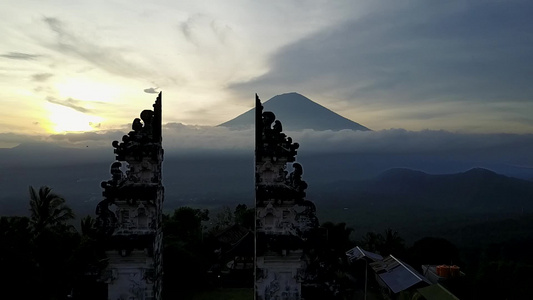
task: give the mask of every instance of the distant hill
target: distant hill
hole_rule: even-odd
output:
[[[311,185],[308,194],[316,203],[321,220],[344,220],[355,229],[354,234],[360,236],[368,231],[378,231],[390,227],[405,234],[405,238],[412,240],[433,234],[449,228],[457,228],[482,222],[501,220],[533,213],[533,182],[506,176],[481,168],[474,168],[462,173],[433,175],[418,171],[407,169],[395,168],[384,172],[374,178],[366,180],[349,180]]]
[[[360,199],[371,198],[379,199],[384,204],[390,204],[396,202],[402,204],[412,204],[420,206],[431,206],[445,209],[450,208],[459,208],[463,210],[502,211],[509,211],[519,212],[523,209],[533,212],[533,182],[506,176],[481,168],[474,168],[465,172],[453,174],[433,175],[409,169],[395,168],[387,171],[372,179],[349,182],[329,183],[330,188],[322,187],[323,190],[332,190],[333,186],[338,199],[346,204]]]
[[[0,168],[4,168],[23,165],[42,166],[75,165],[82,163],[103,161],[111,159],[114,159],[113,150],[106,148],[70,148],[62,147],[52,143],[40,142],[33,142],[31,143],[24,143],[12,148],[0,148]]]
[[[371,130],[370,129],[346,118],[316,103],[302,95],[297,93],[286,93],[274,97],[263,103],[264,111],[272,111],[282,123],[284,131],[293,131],[307,129],[322,130],[331,130],[336,131],[346,129],[365,131]],[[255,115],[254,113],[255,107],[233,119],[219,125],[233,129],[238,129],[249,128],[253,126]]]

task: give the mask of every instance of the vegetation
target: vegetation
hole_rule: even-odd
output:
[[[392,254],[420,270],[421,264],[458,264],[467,277],[461,282],[451,282],[447,287],[462,299],[517,298],[528,293],[529,283],[533,278],[533,214],[501,221],[487,221],[478,225],[472,224],[458,228],[440,229],[439,237],[423,237],[407,245],[401,234],[390,227],[381,233],[367,232],[357,241],[352,239],[353,231],[346,223],[325,222],[308,240],[309,271],[313,272],[317,283],[327,284],[332,291],[350,291],[354,286],[354,280],[361,283],[363,271],[357,270],[345,259],[344,253],[356,245],[384,256]],[[81,218],[78,232],[72,225],[74,214],[65,200],[48,187],[42,187],[37,190],[30,186],[29,193],[30,216],[0,216],[0,267],[3,271],[0,279],[3,284],[18,292],[18,298],[53,299],[63,299],[88,278],[97,278],[99,273],[106,265],[104,250],[105,243],[93,217],[88,216]],[[220,280],[213,268],[221,263],[216,236],[226,228],[235,225],[252,230],[255,219],[254,210],[240,203],[234,209],[224,208],[212,218],[208,210],[181,206],[172,213],[163,216],[164,245],[164,297],[185,299],[250,299],[253,294],[252,286],[235,289],[224,288],[230,285]]]
[[[66,229],[65,226],[68,227],[67,222],[75,217],[71,208],[66,205],[64,199],[60,196],[52,192],[52,189],[46,186],[41,187],[38,192],[30,185],[29,190],[30,198],[31,226],[35,234],[39,235],[47,231],[60,231]]]
[[[164,276],[163,280],[164,284],[163,295],[164,298],[177,298],[180,291],[187,290],[195,290],[199,289],[201,283],[206,281],[205,274],[209,266],[210,259],[205,259],[210,254],[204,245],[202,222],[209,220],[209,210],[194,209],[189,207],[182,207],[174,211],[171,216],[164,214],[163,223],[163,238]]]
[[[403,238],[399,234],[398,232],[390,228],[387,228],[384,233],[384,234],[372,232],[368,232],[365,234],[360,242],[361,247],[365,250],[381,254],[382,256],[393,255],[400,257],[405,256],[405,246]]]
[[[2,282],[18,293],[18,298],[60,299],[69,293],[69,289],[72,285],[74,276],[77,272],[72,261],[74,253],[80,242],[80,238],[73,226],[68,223],[75,217],[72,211],[66,204],[65,200],[53,192],[49,187],[43,186],[37,192],[33,187],[29,188],[30,202],[30,218],[24,217],[0,217],[0,243],[1,247],[0,258],[2,273]]]

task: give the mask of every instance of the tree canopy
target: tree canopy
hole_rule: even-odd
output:
[[[55,229],[58,227],[65,226],[66,222],[74,218],[75,216],[71,208],[65,204],[65,199],[53,192],[51,188],[47,186],[41,186],[37,192],[32,186],[29,187],[30,203],[30,218],[31,224],[35,232],[38,233],[45,229]]]

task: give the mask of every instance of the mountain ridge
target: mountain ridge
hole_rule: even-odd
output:
[[[519,207],[533,212],[533,182],[500,174],[484,168],[473,168],[466,171],[452,174],[428,174],[421,171],[403,168],[393,168],[383,172],[377,176],[370,179],[339,183],[332,183],[319,187],[323,190],[332,190],[335,185],[335,198],[339,205],[347,205],[355,199],[379,199],[385,205],[399,203],[408,203],[423,206],[444,208],[449,207],[461,207],[466,210],[473,209],[494,209],[506,211],[514,211]]]

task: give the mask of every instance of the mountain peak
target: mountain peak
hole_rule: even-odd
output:
[[[346,129],[368,131],[369,129],[334,112],[302,95],[295,92],[291,92],[275,96],[263,103],[264,111],[269,111],[273,112],[283,125],[285,130],[301,130],[305,129],[322,130],[331,130],[336,131]],[[227,127],[233,129],[249,128],[253,126],[255,116],[254,109],[252,109],[231,120],[221,124],[219,126]]]
[[[498,175],[498,174],[490,170],[483,168],[482,168],[476,167],[478,168],[473,168],[463,173],[465,175],[474,175],[481,176],[494,175]]]
[[[304,104],[305,103],[312,102],[313,104],[317,104],[317,103],[302,95],[296,92],[287,92],[289,93],[284,93],[273,97],[264,103],[269,102],[286,101],[288,102]]]

